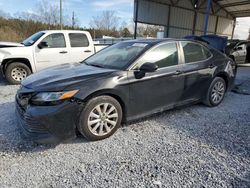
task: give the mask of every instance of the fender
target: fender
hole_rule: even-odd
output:
[[[123,114],[123,118],[122,122],[126,122],[127,120],[127,112],[128,114],[127,109],[128,109],[127,106],[124,101],[128,100],[122,93],[117,90],[111,89],[102,89],[104,90],[100,90],[90,94],[87,96],[82,100],[81,99],[81,103],[85,104],[88,101],[92,98],[103,95],[107,95],[112,97],[116,99],[120,104],[122,108]]]
[[[0,51],[0,56],[1,66],[3,70],[3,72],[6,67],[7,63],[12,62],[16,60],[24,60],[30,64],[29,67],[30,67],[32,72],[36,72],[36,69],[33,57],[32,47],[27,47],[21,46],[23,47],[13,47],[1,48]]]

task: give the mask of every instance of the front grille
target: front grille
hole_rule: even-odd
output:
[[[16,108],[18,115],[19,115],[22,126],[26,131],[33,133],[48,133],[48,131],[38,122],[34,120],[31,116],[26,113],[26,109],[19,104],[17,100],[16,104]]]

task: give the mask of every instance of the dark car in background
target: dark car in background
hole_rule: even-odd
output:
[[[250,63],[250,41],[238,40],[228,40],[225,53],[237,63],[237,64]]]
[[[215,49],[202,43],[185,40],[164,39],[160,40],[137,40],[121,42],[105,49],[92,56],[81,63],[63,65],[41,71],[30,76],[23,81],[21,87],[18,91],[16,97],[16,109],[18,118],[25,134],[39,143],[48,143],[55,142],[75,137],[78,130],[88,140],[98,140],[106,138],[110,136],[118,129],[122,122],[127,122],[176,107],[188,104],[200,102],[212,107],[220,104],[225,96],[226,91],[230,90],[234,82],[236,71],[236,67],[234,61]]]

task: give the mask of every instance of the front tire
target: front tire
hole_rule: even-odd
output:
[[[80,116],[80,120],[78,125],[78,129],[81,134],[88,140],[93,141],[101,140],[109,137],[114,134],[119,127],[120,127],[122,118],[122,110],[121,106],[117,100],[112,97],[108,96],[98,96],[88,101],[82,112]]]
[[[21,81],[31,74],[31,71],[29,67],[23,63],[16,62],[12,62],[14,63],[9,64],[6,69],[5,74],[6,79],[10,84],[14,84],[16,85],[21,83]]]
[[[217,106],[223,101],[226,91],[226,84],[224,79],[220,77],[215,77],[210,86],[207,93],[206,98],[206,99],[202,102],[208,106],[212,107]]]

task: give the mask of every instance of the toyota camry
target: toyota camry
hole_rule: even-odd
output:
[[[171,109],[178,106],[201,102],[208,106],[213,107],[218,105],[222,102],[226,92],[230,90],[234,82],[236,71],[235,63],[225,55],[213,48],[202,43],[188,40],[166,39],[151,39],[149,40],[132,40],[118,43],[107,48],[99,52],[80,63],[71,64],[67,64],[47,69],[34,74],[25,79],[17,93],[16,98],[16,110],[19,121],[24,133],[35,141],[41,143],[48,143],[75,138],[77,132],[81,133],[86,139],[91,141],[100,140],[108,137],[115,133],[122,123],[127,122],[156,113]]]

